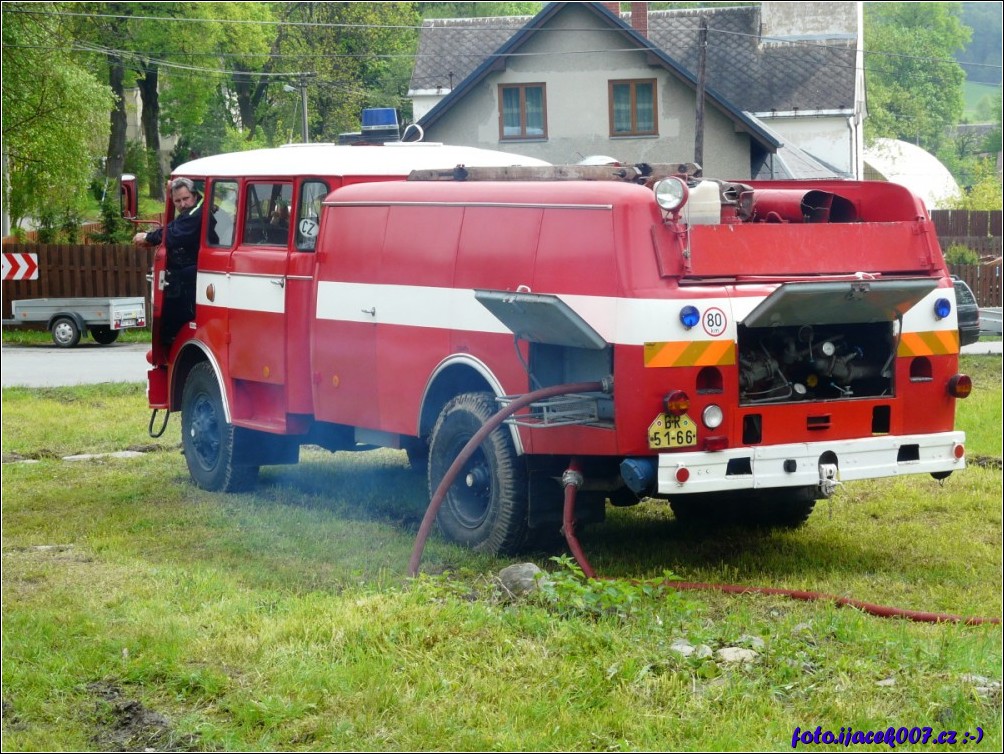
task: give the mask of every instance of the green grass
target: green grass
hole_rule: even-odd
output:
[[[698,531],[679,526],[663,503],[609,510],[608,523],[585,529],[582,543],[598,573],[622,579],[599,613],[570,600],[507,599],[492,574],[512,561],[477,555],[432,538],[424,556],[423,578],[408,581],[405,567],[428,495],[401,452],[339,453],[306,450],[300,466],[267,469],[255,494],[211,495],[191,485],[180,454],[177,416],[159,441],[148,438],[143,385],[3,391],[3,457],[39,460],[3,466],[3,744],[5,750],[722,750],[788,750],[794,729],[918,727],[984,732],[983,742],[946,748],[993,751],[1001,742],[1001,628],[922,624],[873,617],[831,604],[703,592],[648,594],[626,579],[658,577],[667,568],[682,578],[817,590],[912,609],[1001,616],[1001,363],[996,357],[963,358],[977,389],[958,409],[970,456],[997,460],[954,475],[942,485],[920,476],[848,484],[814,513],[805,527],[794,532]],[[676,638],[713,649],[749,644],[764,641],[754,664],[737,666],[679,655],[669,649]],[[57,460],[66,453],[101,452],[153,445],[140,459]],[[550,570],[559,567],[538,552],[531,559]]]
[[[52,345],[52,337],[48,330],[36,328],[4,327],[2,333],[2,342],[6,345]],[[151,338],[151,331],[147,328],[130,328],[121,331],[116,343],[149,343]],[[90,335],[81,337],[81,342],[92,342]]]

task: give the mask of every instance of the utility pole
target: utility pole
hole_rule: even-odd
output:
[[[308,124],[307,101],[307,86],[305,78],[301,78],[299,83],[300,87],[301,101],[302,106],[301,111],[302,135],[303,143],[309,143]]]
[[[695,143],[694,162],[703,168],[704,164],[703,154],[704,150],[704,119],[707,42],[708,27],[706,17],[702,16],[700,20],[698,47],[698,61],[695,130]]]

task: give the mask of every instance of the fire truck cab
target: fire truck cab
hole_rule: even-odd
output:
[[[168,347],[154,340],[149,386],[150,407],[181,412],[185,458],[195,483],[209,490],[241,490],[253,483],[261,465],[296,462],[303,443],[340,451],[381,446],[407,449],[414,465],[427,468],[431,494],[468,439],[507,401],[537,389],[595,380],[602,389],[539,401],[489,436],[450,489],[438,517],[441,530],[454,541],[492,552],[510,552],[561,526],[561,472],[574,456],[583,470],[578,520],[602,520],[605,504],[629,505],[647,497],[667,498],[679,517],[734,515],[758,522],[797,526],[842,481],[915,473],[944,477],[965,465],[964,435],[954,430],[955,400],[968,394],[972,382],[959,372],[954,290],[926,209],[907,189],[893,184],[858,182],[736,182],[705,180],[694,164],[554,166],[498,153],[419,144],[376,147],[303,146],[199,159],[174,171],[203,183],[207,210],[198,266],[196,317]]]

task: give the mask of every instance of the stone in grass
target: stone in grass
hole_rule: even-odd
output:
[[[506,567],[499,572],[498,577],[503,587],[511,594],[515,596],[527,595],[536,591],[540,588],[542,582],[548,582],[547,573],[532,563],[521,563]]]
[[[742,664],[754,662],[758,656],[757,652],[751,649],[739,647],[725,647],[720,649],[715,653],[715,657],[719,662],[727,664]]]

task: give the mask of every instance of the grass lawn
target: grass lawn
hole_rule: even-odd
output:
[[[609,511],[607,523],[585,529],[580,539],[596,571],[612,582],[584,582],[544,552],[526,557],[555,575],[550,593],[513,600],[494,575],[512,561],[472,553],[431,538],[419,580],[406,579],[407,561],[427,498],[424,480],[409,470],[404,453],[385,450],[353,454],[305,450],[299,466],[267,468],[254,494],[211,495],[192,486],[180,454],[177,416],[162,439],[151,440],[143,384],[3,391],[3,748],[10,751],[89,750],[789,750],[795,730],[904,730],[905,750],[926,749],[922,737],[955,730],[958,742],[936,750],[1001,750],[1002,628],[881,619],[827,603],[670,590],[657,582],[667,570],[685,580],[811,589],[911,609],[997,617],[1001,616],[1001,360],[997,357],[963,357],[963,370],[975,376],[975,394],[959,404],[958,424],[966,431],[970,466],[943,483],[920,475],[846,484],[797,531],[696,530],[678,525],[666,505],[655,502]],[[62,460],[66,455],[129,450],[138,456]],[[728,662],[715,654],[725,648],[753,650],[745,662]]]

